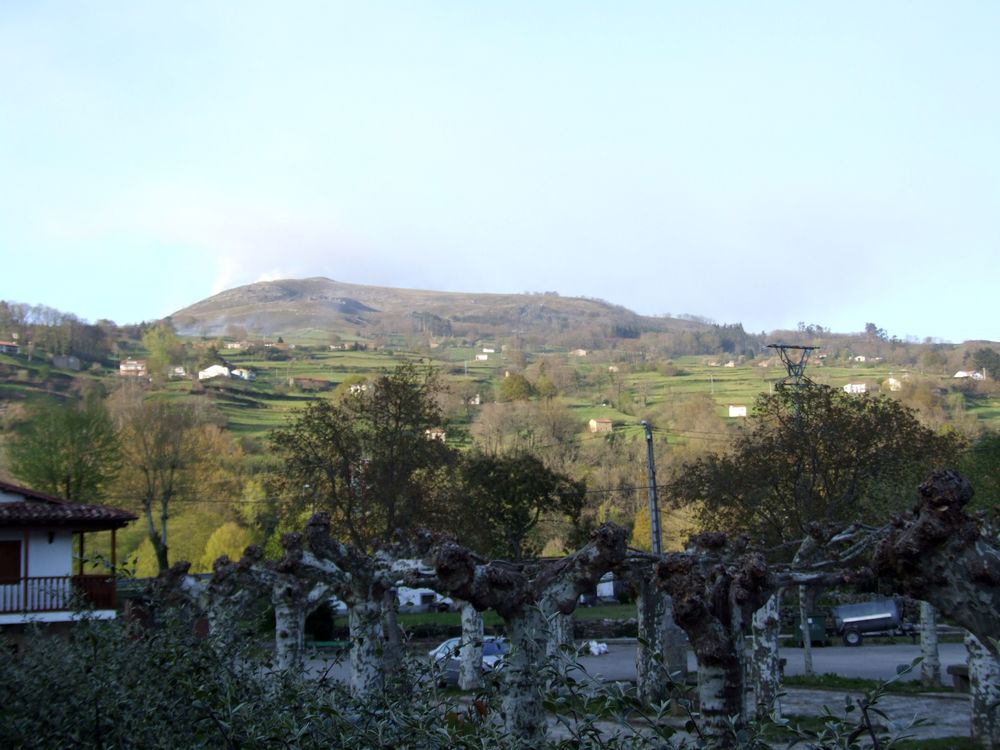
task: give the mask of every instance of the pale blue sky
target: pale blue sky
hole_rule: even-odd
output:
[[[1000,279],[1000,7],[996,2],[457,2],[171,2],[5,0],[0,5],[0,297],[123,322],[158,318],[220,290],[266,278],[325,276],[347,282],[458,291],[504,292],[545,291],[599,297],[646,314],[694,313],[759,332],[814,322],[841,332],[860,331],[869,320],[897,336],[1000,340],[995,289]]]

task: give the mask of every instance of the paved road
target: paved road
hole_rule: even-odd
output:
[[[887,680],[897,675],[897,667],[910,664],[920,653],[920,646],[907,643],[891,645],[864,645],[860,647],[833,646],[813,649],[813,664],[815,674],[835,673],[843,676]],[[635,680],[635,642],[624,641],[609,643],[609,652],[599,657],[584,657],[580,660],[590,673],[601,676],[607,680]],[[966,664],[966,654],[964,644],[940,644],[939,651],[943,675],[948,678],[944,670],[951,664]],[[804,670],[803,650],[799,648],[781,648],[781,656],[786,659],[785,675],[801,675]],[[694,671],[698,666],[692,652],[688,653],[688,669]],[[919,679],[919,669],[902,677],[901,679]]]
[[[897,675],[897,667],[909,664],[920,655],[920,646],[902,643],[894,645],[864,645],[860,647],[833,646],[813,649],[814,670],[816,674],[834,673],[844,676],[887,680]],[[636,677],[635,662],[636,643],[632,640],[610,641],[608,653],[601,656],[584,656],[579,660],[592,676],[607,681],[634,681]],[[940,645],[940,657],[945,683],[950,684],[945,671],[949,664],[966,664],[966,652],[963,644],[944,643]],[[803,674],[803,650],[798,648],[782,648],[781,655],[786,661],[785,673],[789,675]],[[349,671],[345,660],[333,667],[331,671],[335,676],[346,679]],[[328,662],[321,657],[310,659],[310,670],[322,669]],[[688,653],[688,669],[696,671],[697,663],[692,652]],[[906,674],[901,679],[919,679],[919,670]],[[429,646],[420,651],[429,650]]]

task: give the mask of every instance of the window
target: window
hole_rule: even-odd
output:
[[[5,584],[18,583],[21,578],[21,561],[22,557],[21,548],[21,541],[13,540],[4,540],[0,542],[0,584]]]

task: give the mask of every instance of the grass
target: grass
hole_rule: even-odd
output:
[[[875,689],[881,682],[874,680],[852,677],[847,677],[830,673],[810,677],[802,675],[785,676],[782,681],[783,685],[787,687],[810,688],[828,690],[848,690],[862,692]],[[942,692],[942,688],[928,688],[918,681],[906,681],[896,680],[883,686],[886,692],[897,694],[918,694],[930,692]]]

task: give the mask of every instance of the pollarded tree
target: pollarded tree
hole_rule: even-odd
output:
[[[910,490],[930,469],[952,462],[962,445],[955,434],[939,435],[922,426],[912,411],[887,396],[851,394],[823,386],[785,388],[759,399],[753,415],[727,452],[707,456],[679,466],[669,483],[669,495],[680,503],[699,503],[701,523],[707,528],[747,534],[775,545],[814,535],[817,525],[839,527],[856,520],[881,520],[887,512],[906,506]]]
[[[121,467],[121,456],[117,433],[107,410],[100,401],[93,400],[82,406],[45,401],[29,409],[25,426],[13,436],[8,448],[11,472],[19,479],[34,489],[74,501],[94,502],[106,496],[108,485]]]
[[[288,427],[275,431],[270,438],[283,463],[279,483],[296,510],[324,510],[329,512],[335,533],[341,533],[360,549],[371,549],[376,542],[389,540],[395,532],[420,525],[433,526],[432,494],[424,484],[424,476],[454,460],[454,453],[444,442],[432,438],[432,430],[444,426],[436,396],[442,387],[435,373],[405,364],[347,393],[341,401],[315,400],[293,418]]]

